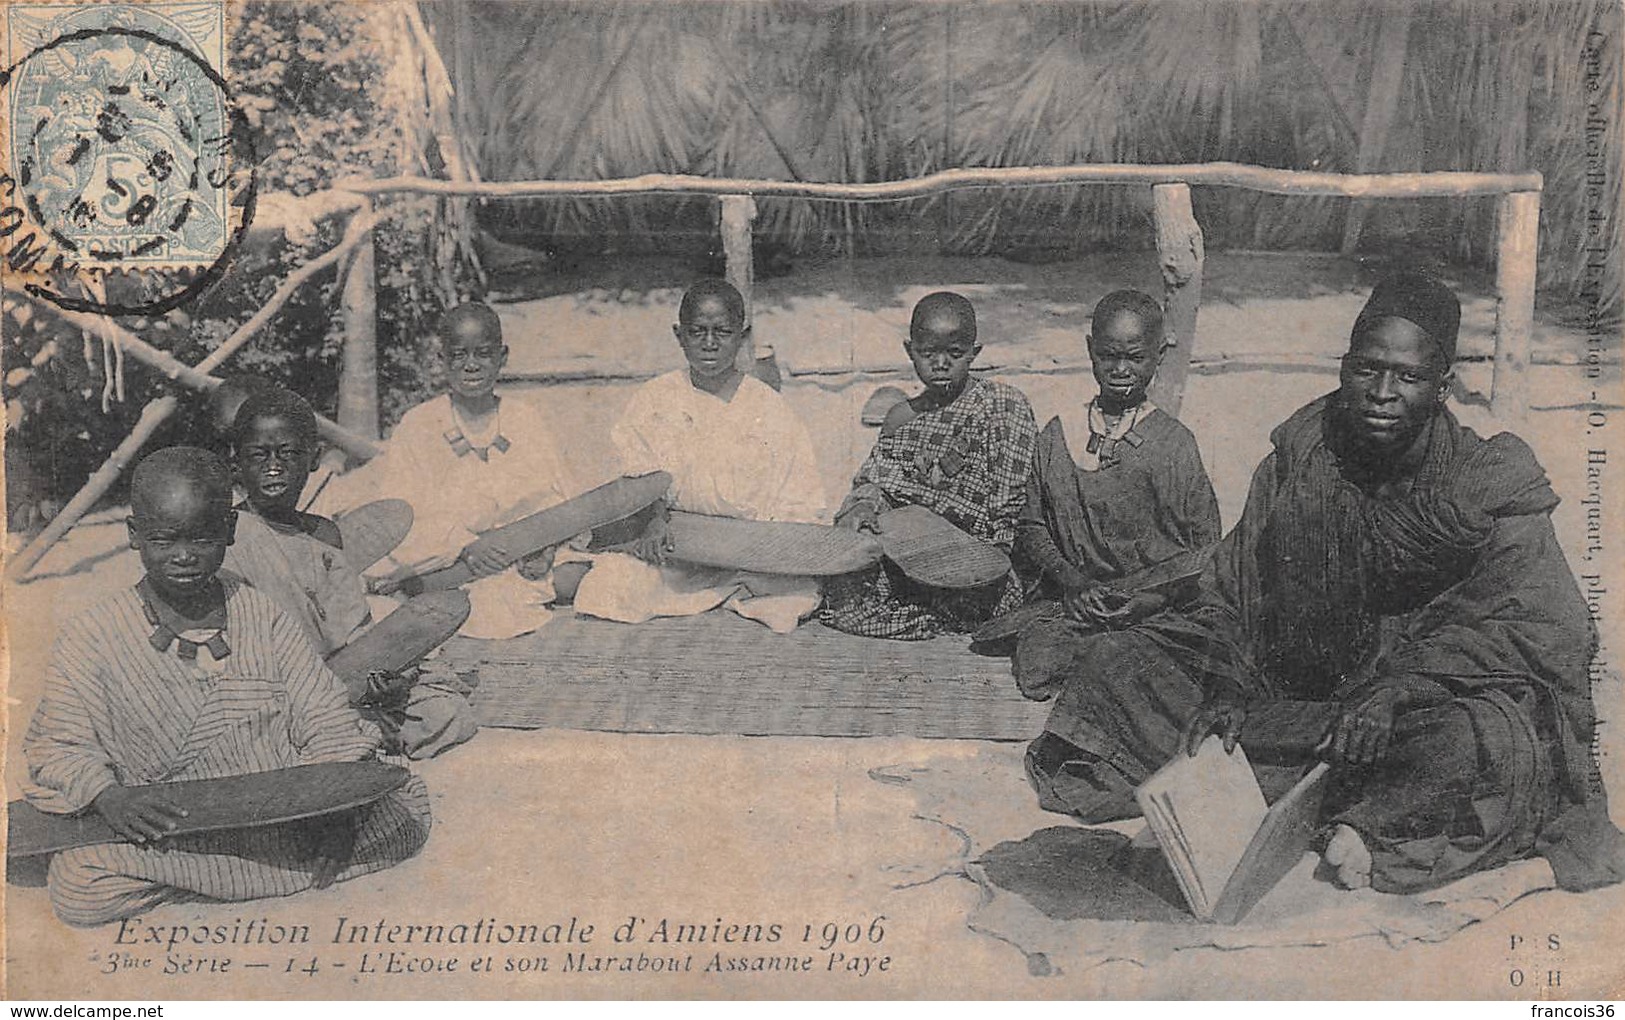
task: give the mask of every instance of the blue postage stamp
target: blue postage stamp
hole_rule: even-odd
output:
[[[3,197],[10,232],[7,268],[16,272],[38,271],[207,267],[223,259],[234,232],[232,146],[233,116],[224,77],[225,14],[221,2],[142,4],[12,4],[7,6],[4,98],[9,125],[4,150],[8,170]],[[35,238],[19,252],[17,235],[26,224]]]

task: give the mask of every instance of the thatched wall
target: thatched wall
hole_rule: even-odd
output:
[[[846,181],[896,179],[951,166],[1234,160],[1271,166],[1328,169],[1539,171],[1547,176],[1541,277],[1550,297],[1577,298],[1586,282],[1585,247],[1600,243],[1611,252],[1602,304],[1617,312],[1621,301],[1617,212],[1622,170],[1616,123],[1587,138],[1587,105],[1619,110],[1620,12],[1605,0],[1450,0],[1353,3],[1173,0],[1015,4],[893,3],[544,2],[426,4],[456,89],[456,115],[466,142],[485,179],[593,178],[661,171]],[[763,203],[761,232],[796,249],[883,250],[899,237],[959,252],[1149,244],[1148,201],[1139,190],[1095,188],[953,196],[899,206],[857,208],[786,201]],[[1197,210],[1214,247],[1337,249],[1345,236],[1347,202],[1204,191]],[[535,202],[485,210],[486,223],[500,233],[580,238],[704,228],[708,205],[653,199],[634,202]],[[1363,248],[1418,242],[1433,257],[1486,262],[1494,242],[1492,201],[1391,202],[1370,212],[1360,237]],[[1587,196],[1588,140],[1603,164],[1603,191]],[[1605,236],[1587,235],[1587,215],[1608,210]],[[1599,61],[1585,60],[1591,32],[1604,49]]]

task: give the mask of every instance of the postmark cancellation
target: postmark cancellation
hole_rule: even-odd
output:
[[[0,81],[6,115],[0,185],[0,242],[8,275],[30,277],[46,296],[63,295],[64,278],[110,270],[206,269],[221,262],[250,209],[242,207],[240,172],[252,173],[234,149],[234,115],[224,76],[225,10],[220,3],[127,4],[9,4],[3,13],[5,71]]]

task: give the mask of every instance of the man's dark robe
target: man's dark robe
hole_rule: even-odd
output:
[[[1549,520],[1557,498],[1529,447],[1509,433],[1485,441],[1442,410],[1427,427],[1413,475],[1384,483],[1365,474],[1341,437],[1331,396],[1302,408],[1272,433],[1274,450],[1257,469],[1242,518],[1216,551],[1205,596],[1214,639],[1207,675],[1198,678],[1209,696],[1225,691],[1251,700],[1290,699],[1357,705],[1378,688],[1403,689],[1391,748],[1372,767],[1336,767],[1325,820],[1358,830],[1373,855],[1373,885],[1383,891],[1417,891],[1539,852],[1549,858],[1564,888],[1587,888],[1621,879],[1619,834],[1611,825],[1590,744],[1595,720],[1587,665],[1596,648],[1595,629]]]

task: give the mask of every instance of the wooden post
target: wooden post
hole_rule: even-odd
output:
[[[1204,239],[1192,209],[1190,190],[1187,184],[1160,184],[1153,187],[1153,208],[1157,245],[1164,283],[1165,341],[1163,361],[1150,389],[1150,400],[1171,415],[1178,416],[1193,349],[1202,288],[1202,270],[1205,257]]]
[[[1514,427],[1521,422],[1528,407],[1528,370],[1532,339],[1540,202],[1540,192],[1510,192],[1498,199],[1496,280],[1497,296],[1496,337],[1491,402],[1492,413],[1504,424]]]
[[[1394,4],[1380,8],[1377,43],[1373,55],[1365,108],[1360,129],[1359,146],[1356,158],[1356,172],[1365,173],[1375,170],[1381,163],[1390,130],[1397,113],[1405,71],[1411,13],[1408,5]],[[1348,209],[1341,249],[1344,255],[1352,254],[1357,246],[1369,205],[1355,200]]]
[[[721,200],[720,228],[726,268],[725,273],[726,279],[737,288],[744,299],[746,324],[752,323],[752,295],[754,279],[753,250],[753,221],[757,212],[753,198],[745,195],[724,196]]]
[[[358,246],[344,277],[341,296],[341,313],[344,330],[337,412],[338,423],[343,428],[369,439],[377,439],[379,435],[379,412],[377,382],[377,341],[374,237],[370,235]]]
[[[753,253],[753,222],[757,214],[756,205],[750,195],[729,195],[720,200],[720,229],[725,261],[725,278],[738,289],[744,300],[746,326],[754,323],[753,308],[754,268]],[[770,343],[760,342],[752,335],[741,348],[738,357],[738,368],[748,374],[758,371],[758,362],[771,362],[775,354]],[[776,375],[776,361],[772,371]]]

